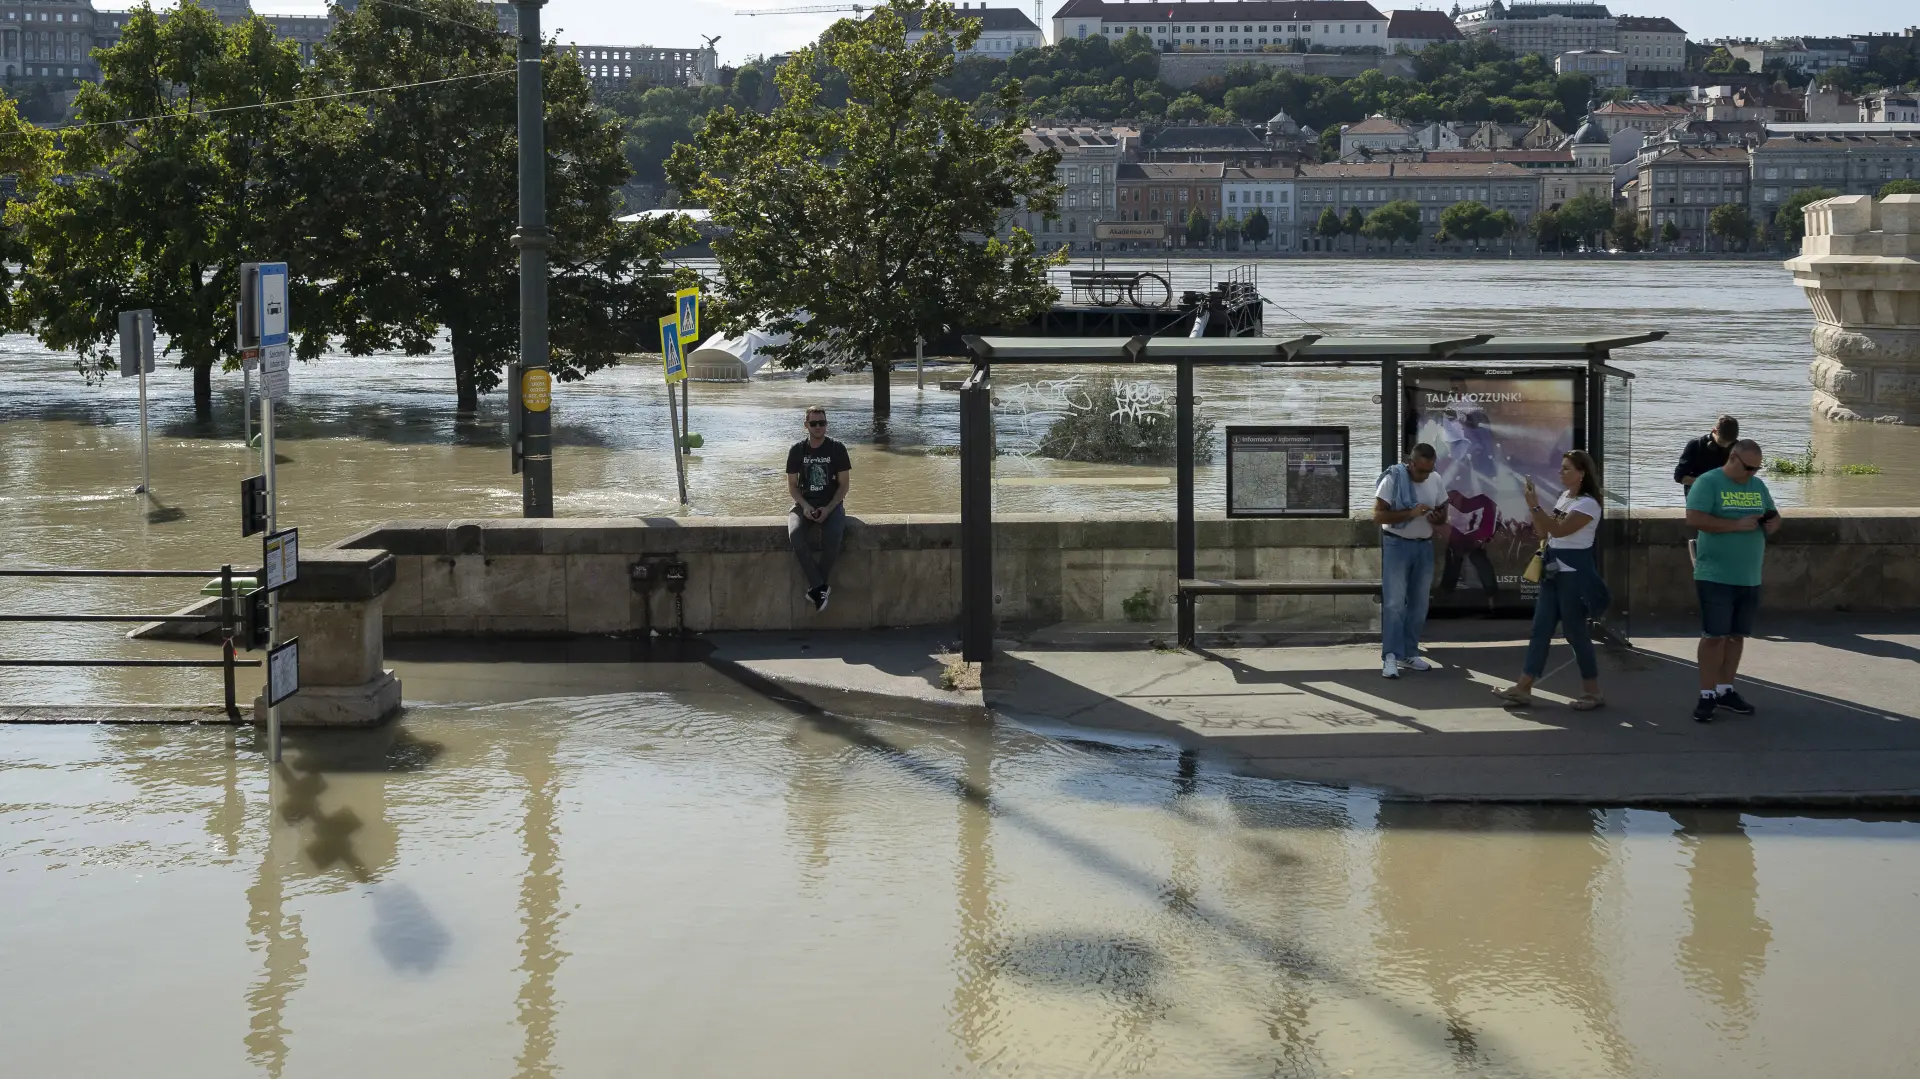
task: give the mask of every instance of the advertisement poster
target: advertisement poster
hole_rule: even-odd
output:
[[[1348,429],[1343,427],[1228,427],[1226,431],[1227,459],[1228,517],[1346,517],[1348,513]]]
[[[1584,379],[1574,371],[1535,371],[1507,374],[1459,370],[1409,370],[1404,379],[1406,446],[1425,442],[1436,449],[1436,471],[1447,493],[1448,529],[1433,601],[1433,609],[1512,611],[1530,607],[1538,587],[1522,580],[1522,573],[1539,545],[1524,500],[1524,483],[1531,476],[1541,502],[1550,507],[1561,492],[1559,469],[1563,453],[1584,446]]]

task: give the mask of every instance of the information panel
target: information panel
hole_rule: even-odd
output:
[[[276,705],[297,693],[299,689],[299,663],[298,640],[297,636],[270,650],[268,656],[268,703]]]
[[[1229,426],[1226,430],[1227,462],[1227,516],[1232,517],[1348,517],[1349,429],[1345,427],[1291,426],[1251,427]]]
[[[269,592],[277,591],[298,581],[298,544],[297,529],[287,529],[268,534],[263,542],[264,588]]]

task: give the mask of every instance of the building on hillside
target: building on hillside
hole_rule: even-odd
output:
[[[1542,205],[1551,209],[1567,200],[1590,194],[1604,199],[1611,204],[1615,197],[1616,179],[1614,143],[1591,107],[1575,133],[1562,142],[1562,151],[1573,157],[1573,169],[1543,180]]]
[[[1523,228],[1538,211],[1540,179],[1535,173],[1508,163],[1428,162],[1351,163],[1347,162],[1302,166],[1295,184],[1302,250],[1325,251],[1348,247],[1370,250],[1376,245],[1359,237],[1340,243],[1319,234],[1315,226],[1329,209],[1339,218],[1356,209],[1364,217],[1388,202],[1407,200],[1418,204],[1424,237],[1417,245],[1432,251],[1442,212],[1455,203],[1474,200],[1496,210],[1507,210]]]
[[[1680,234],[1677,242],[1692,250],[1708,250],[1722,246],[1708,232],[1710,215],[1718,206],[1730,204],[1745,206],[1749,204],[1751,160],[1746,148],[1677,146],[1640,164],[1636,181],[1634,210],[1639,221],[1658,240],[1667,224],[1672,223]]]
[[[1761,90],[1725,85],[1695,87],[1688,101],[1703,118],[1715,121],[1736,121],[1755,120],[1764,123],[1789,123],[1805,121],[1806,98],[1802,95],[1774,90]]]
[[[1021,136],[1032,152],[1058,151],[1061,156],[1054,175],[1063,188],[1054,220],[1048,220],[1019,207],[1011,219],[1028,230],[1045,247],[1067,246],[1075,250],[1091,250],[1095,223],[1122,219],[1118,206],[1118,175],[1121,164],[1131,157],[1140,135],[1133,127],[1030,127]]]
[[[1859,122],[1880,123],[1911,123],[1920,124],[1920,96],[1912,91],[1883,90],[1866,96],[1859,102],[1857,114]]]
[[[1412,131],[1402,124],[1376,114],[1356,124],[1342,126],[1340,140],[1340,156],[1344,158],[1363,151],[1370,152],[1407,150],[1416,148],[1417,143]]]
[[[1294,195],[1297,172],[1294,168],[1256,167],[1246,168],[1228,167],[1222,177],[1222,214],[1225,219],[1242,222],[1252,217],[1256,210],[1267,219],[1269,236],[1263,243],[1270,245],[1272,250],[1285,251],[1294,249],[1296,237],[1296,221],[1294,211]]]
[[[1780,63],[1807,76],[1815,76],[1829,69],[1864,65],[1865,56],[1858,56],[1854,38],[1785,38],[1762,42],[1749,40],[1724,42],[1723,46],[1733,58],[1746,61],[1752,73],[1763,73],[1770,64]]]
[[[1464,37],[1447,14],[1436,10],[1393,10],[1389,16],[1386,47],[1388,53],[1418,53],[1432,43],[1460,40]]]
[[[1596,88],[1610,89],[1627,85],[1627,58],[1625,53],[1616,49],[1591,48],[1571,51],[1557,54],[1553,61],[1555,73],[1559,75],[1584,75],[1591,79]]]
[[[1588,49],[1616,49],[1620,46],[1617,21],[1603,4],[1580,2],[1507,3],[1495,0],[1485,5],[1459,11],[1454,18],[1457,28],[1467,36],[1488,36],[1514,53],[1532,53],[1550,58],[1566,52]]]
[[[1222,200],[1222,185],[1227,165],[1143,162],[1121,164],[1118,182],[1122,220],[1130,222],[1156,222],[1168,225],[1170,243],[1176,246],[1185,244],[1184,225],[1196,209],[1210,224],[1220,219]]]
[[[1102,36],[1115,40],[1137,31],[1163,51],[1243,52],[1291,50],[1362,49],[1387,51],[1388,18],[1370,3],[1348,0],[1175,0],[1165,3],[1129,3],[1124,0],[1069,0],[1053,15],[1053,41]]]
[[[1679,73],[1686,69],[1686,32],[1669,18],[1620,15],[1615,18],[1618,36],[1617,48],[1626,55],[1626,67],[1630,77],[1636,73]]]
[[[1281,166],[1298,162],[1311,143],[1298,128],[1290,135],[1285,126],[1276,127],[1270,122],[1266,130],[1242,125],[1171,125],[1155,130],[1140,142],[1141,160],[1164,163],[1215,163],[1242,166]]]
[[[1823,123],[1856,121],[1862,118],[1862,103],[1849,94],[1836,88],[1819,87],[1816,80],[1809,80],[1803,94],[1803,111],[1807,123]]]
[[[1920,124],[1896,133],[1852,133],[1781,135],[1777,131],[1752,151],[1752,203],[1757,213],[1772,217],[1779,205],[1810,188],[1824,188],[1840,194],[1874,194],[1887,183],[1897,180],[1920,180]]]
[[[1454,125],[1446,122],[1432,122],[1413,130],[1416,148],[1428,151],[1442,151],[1463,149],[1462,141]]]
[[[980,36],[972,47],[958,53],[965,55],[1005,58],[1020,50],[1043,47],[1046,42],[1041,30],[1024,10],[1012,7],[987,7],[984,0],[975,5],[962,0],[956,6],[955,14],[962,18],[978,21],[981,27]],[[905,12],[903,16],[907,28],[906,39],[910,45],[926,35],[920,27],[920,12]]]
[[[594,90],[598,92],[629,89],[637,79],[655,85],[693,87],[718,83],[720,77],[716,51],[711,48],[691,49],[565,44],[557,47],[560,51],[573,56],[580,64]]]
[[[1655,135],[1692,116],[1692,110],[1683,105],[1661,104],[1636,100],[1608,102],[1593,113],[1610,135],[1618,134],[1622,129],[1632,129],[1647,135]]]
[[[1550,119],[1542,117],[1529,126],[1516,144],[1518,149],[1556,149],[1562,146],[1568,137],[1567,133],[1559,128]]]

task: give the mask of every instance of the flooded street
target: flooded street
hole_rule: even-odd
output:
[[[1701,1077],[1912,1074],[1920,1053],[1904,1004],[1920,987],[1920,947],[1910,930],[1920,888],[1915,823],[1741,815],[1737,812],[1436,807],[1383,803],[1369,795],[1239,778],[1159,744],[1102,743],[1068,731],[836,718],[750,697],[712,672],[670,675],[673,691],[621,689],[648,678],[609,664],[570,670],[577,697],[490,703],[487,677],[415,663],[402,674],[432,697],[387,730],[297,737],[284,772],[271,777],[248,733],[206,728],[8,727],[0,784],[0,886],[8,900],[0,963],[15,988],[0,1038],[10,1074],[167,1076],[954,1075]]]

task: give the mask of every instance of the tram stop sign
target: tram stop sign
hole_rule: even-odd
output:
[[[154,328],[154,315],[150,309],[119,312],[119,334],[120,372],[123,377],[134,377],[142,373],[151,374],[155,371]]]

